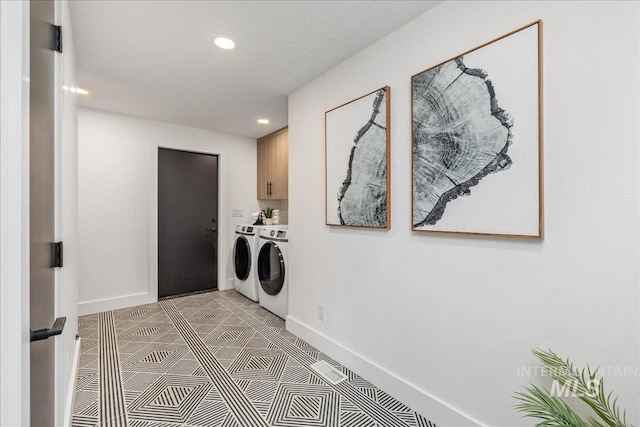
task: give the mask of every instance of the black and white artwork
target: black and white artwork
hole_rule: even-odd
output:
[[[414,230],[530,237],[542,238],[542,221],[541,119],[539,38],[541,22],[536,22],[413,76],[412,81],[412,162],[413,200],[412,223]]]
[[[329,111],[325,114],[326,148],[326,225],[337,225],[363,227],[390,228],[389,193],[389,168],[388,155],[390,138],[389,121],[389,88],[385,87]]]

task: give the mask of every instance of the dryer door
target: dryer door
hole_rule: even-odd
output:
[[[245,236],[237,236],[234,247],[234,268],[236,277],[240,280],[246,280],[249,276],[251,265],[251,254],[250,250],[249,243]]]
[[[281,290],[284,284],[285,276],[285,265],[283,255],[279,247],[273,242],[269,241],[263,245],[260,251],[258,259],[258,276],[262,289],[269,295],[277,295]]]

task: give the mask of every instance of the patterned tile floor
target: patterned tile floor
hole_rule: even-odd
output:
[[[426,419],[284,329],[284,321],[234,291],[230,290],[183,297],[147,305],[80,317],[81,350],[72,422],[73,426],[175,427],[179,426],[226,427],[280,426],[303,427],[377,427],[436,426]],[[309,367],[318,360],[325,360],[347,376],[347,380],[333,386]]]

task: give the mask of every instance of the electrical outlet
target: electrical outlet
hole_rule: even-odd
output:
[[[322,305],[318,305],[317,308],[317,316],[318,320],[323,321],[324,321],[324,306]]]
[[[244,216],[243,211],[243,209],[234,208],[233,210],[232,208],[232,217],[237,218],[241,218]]]

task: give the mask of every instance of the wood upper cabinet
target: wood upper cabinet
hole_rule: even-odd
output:
[[[257,199],[288,199],[288,129],[286,127],[263,137],[257,139]]]

